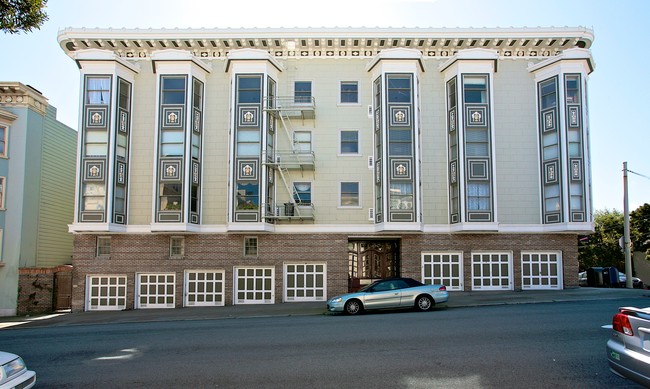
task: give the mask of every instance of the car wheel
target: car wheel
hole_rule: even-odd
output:
[[[415,304],[415,308],[420,311],[428,311],[432,309],[434,305],[433,301],[431,297],[427,295],[422,295],[417,297]]]
[[[359,300],[350,300],[345,303],[345,312],[350,315],[354,315],[360,313],[362,310],[362,306]]]

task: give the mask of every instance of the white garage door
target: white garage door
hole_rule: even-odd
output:
[[[529,289],[533,290],[540,289],[563,289],[562,274],[561,252],[522,252],[522,289]]]
[[[472,253],[472,290],[514,290],[512,274],[512,254],[502,252],[500,253]]]
[[[463,268],[462,263],[463,257],[462,252],[451,252],[449,253],[422,253],[422,282],[428,284],[441,284],[446,286],[449,291],[464,291],[463,274]]]
[[[270,267],[260,268],[247,268],[235,268],[234,275],[235,273],[234,288],[235,304],[273,304],[275,296],[274,293],[274,268]]]
[[[103,275],[92,276],[88,275],[86,281],[87,288],[86,297],[86,310],[122,310],[126,309],[126,292],[127,276],[101,276]]]
[[[326,297],[326,264],[285,264],[284,279],[284,301],[324,301]]]
[[[175,308],[175,273],[138,273],[136,276],[136,289],[137,293],[136,300],[136,308]]]
[[[222,270],[185,270],[185,306],[224,306],[224,278],[225,272]]]

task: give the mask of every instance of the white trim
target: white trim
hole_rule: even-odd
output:
[[[513,251],[472,251],[470,254],[471,278],[471,290],[483,291],[496,290],[514,290],[514,280]],[[477,263],[481,270],[481,279],[488,279],[493,280],[498,278],[500,283],[506,276],[495,276],[491,274],[494,269],[492,265],[495,263],[500,264],[504,263],[499,261],[495,262],[491,261],[493,256],[498,256],[507,255],[507,279],[508,285],[483,285],[475,286],[475,266],[474,257],[477,255],[483,256],[486,255],[490,256],[490,262],[485,262],[481,261]],[[489,275],[485,276],[482,272],[485,264],[488,264]],[[501,270],[501,266],[498,266],[499,274]]]
[[[205,306],[225,306],[225,280],[226,278],[224,269],[186,269],[184,272],[184,294],[183,305],[184,307]],[[215,275],[220,274],[222,278],[218,279],[216,277],[211,280],[205,278],[202,280],[194,280],[198,284],[202,283],[206,286],[203,291],[195,290],[195,292],[189,292],[190,279],[189,281],[190,273],[203,274],[211,273]],[[190,302],[190,295],[202,296],[212,296],[213,298],[211,302],[207,301],[196,301]],[[209,292],[206,285],[213,284],[212,292]],[[217,296],[221,298],[214,298]]]
[[[563,274],[564,272],[563,267],[562,252],[553,250],[545,251],[534,250],[528,251],[523,251],[522,249],[520,258],[522,289],[525,290],[563,290]],[[541,281],[545,279],[550,283],[546,285],[539,284],[537,285],[530,284],[526,286],[525,279],[527,278],[524,274],[524,255],[535,256],[533,255],[541,256],[545,255],[549,257],[552,255],[556,255],[555,267],[556,265],[556,274],[554,278],[550,273],[546,274],[541,274],[542,269],[537,276],[529,275],[528,277],[532,282],[535,278]],[[540,259],[537,263],[541,266],[545,264],[551,265],[550,259],[544,262]],[[551,277],[556,279],[556,285],[550,284]],[[526,261],[532,268],[532,261]]]
[[[140,272],[135,274],[135,308],[138,309],[161,308],[175,308],[176,294],[176,273],[162,272],[154,272],[150,273],[146,272]],[[142,276],[151,277],[156,277],[156,280],[152,283],[156,285],[163,285],[167,286],[172,285],[172,293],[170,294],[166,291],[162,294],[158,295],[157,293],[152,295],[154,298],[153,302],[141,303],[141,297],[145,296],[149,296],[149,293],[141,294]],[[162,296],[164,298],[164,302],[159,302],[157,298]],[[159,284],[159,277],[165,277],[161,284]],[[149,280],[143,284],[150,285]],[[170,296],[171,298],[171,302],[167,301]],[[168,277],[172,277],[170,283]]]
[[[362,144],[361,139],[361,132],[357,129],[338,129],[338,151],[337,156],[342,157],[357,157],[362,156],[361,147]],[[341,149],[342,147],[342,132],[357,132],[357,153],[343,153]]]
[[[121,274],[113,274],[109,275],[101,274],[87,274],[85,278],[86,283],[85,298],[85,302],[84,311],[91,311],[122,310],[126,309],[128,294],[128,279],[127,275]],[[101,283],[101,279],[108,279],[108,283],[112,279],[116,279],[117,284],[101,284],[93,285],[90,281],[97,278]],[[98,300],[98,304],[91,306],[91,302],[94,297]],[[98,294],[93,296],[92,292],[93,287],[97,287]],[[119,305],[119,299],[124,299],[123,303]],[[115,298],[110,294],[115,291]],[[99,302],[104,299],[105,305]],[[114,304],[110,304],[111,300],[115,300]]]
[[[283,302],[320,301],[325,301],[327,298],[327,262],[288,262],[283,264]],[[306,286],[307,280],[303,280],[303,287],[294,286],[297,292],[300,289],[307,294],[312,291],[313,296],[288,296],[289,284],[288,277],[289,275],[288,266],[306,266],[304,267],[313,266],[313,270],[309,273],[306,268],[300,273],[307,277],[311,275],[314,277],[312,287]],[[321,274],[323,285],[320,287],[316,285],[315,275]],[[323,268],[322,272],[318,272],[316,269],[317,266],[322,266]],[[315,296],[319,289],[323,293],[319,296]],[[297,268],[294,273],[298,274]]]
[[[361,106],[360,100],[359,85],[360,84],[358,80],[340,80],[339,83],[339,90],[337,106],[344,107],[350,107]],[[342,90],[341,88],[343,83],[345,83],[350,84],[355,83],[357,87],[357,102],[342,102],[341,100]]]
[[[423,251],[421,254],[421,279],[424,284],[427,280],[434,284],[442,284],[446,286],[448,291],[464,291],[464,259],[462,251]],[[439,267],[443,267],[446,263],[451,268],[457,266],[458,275],[455,278],[450,270],[448,277],[440,273],[437,277],[434,273],[434,265],[439,265]],[[434,262],[434,256],[457,256],[459,261],[454,261],[450,258],[450,262]],[[425,268],[428,263],[431,267],[431,277],[425,277]],[[453,285],[449,283],[442,282],[446,280],[450,281],[453,280],[458,280],[458,285]],[[425,262],[425,256],[431,256],[431,262]],[[441,282],[436,282],[438,280]]]
[[[233,269],[233,288],[232,286],[233,305],[248,304],[275,304],[275,266],[235,266]],[[245,294],[243,298],[239,299],[238,279],[240,270],[245,270],[244,280],[248,279],[251,275],[255,281],[260,276],[262,280],[269,279],[271,283],[269,290],[265,289],[263,284],[261,291],[254,290],[246,290],[241,292]],[[258,270],[262,270],[263,274],[258,276],[257,272]],[[254,274],[249,275],[247,271],[252,270]],[[260,292],[262,294],[261,298],[256,298]],[[267,270],[270,270],[270,275],[265,274]]]
[[[5,206],[6,200],[7,190],[6,185],[7,181],[6,177],[2,176],[0,176],[0,210],[6,210]]]
[[[4,124],[0,122],[0,128],[4,128],[4,152],[0,153],[0,158],[7,159],[8,159],[9,155],[8,149],[9,145],[9,135],[10,129],[9,125]]]

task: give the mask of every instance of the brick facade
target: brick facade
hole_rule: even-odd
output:
[[[72,266],[63,265],[49,268],[20,268],[19,273],[18,298],[17,315],[23,315],[48,313],[53,311],[56,296],[54,295],[55,289],[55,281],[56,273],[61,272],[72,272]]]
[[[86,275],[127,275],[127,309],[133,309],[135,297],[135,274],[141,272],[161,273],[172,272],[176,274],[175,306],[183,307],[183,274],[186,269],[208,269],[225,271],[225,303],[230,306],[233,302],[233,268],[238,266],[275,267],[275,303],[281,303],[283,294],[283,264],[288,262],[303,263],[327,263],[327,291],[328,297],[347,292],[348,284],[348,234],[245,234],[209,234],[185,235],[185,256],[181,259],[171,259],[169,255],[169,237],[177,235],[134,235],[111,235],[111,256],[96,257],[96,235],[76,235],[75,240],[72,307],[74,311],[85,310]],[[464,273],[465,290],[471,290],[471,252],[476,251],[488,251],[511,252],[513,260],[512,274],[515,281],[515,290],[521,290],[521,250],[550,251],[561,251],[565,288],[577,287],[578,259],[577,239],[573,234],[403,234],[401,238],[401,275],[421,280],[421,252],[460,250],[464,253]],[[254,236],[258,238],[259,255],[255,257],[244,256],[244,237]]]

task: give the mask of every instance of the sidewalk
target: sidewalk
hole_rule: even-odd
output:
[[[285,303],[262,305],[231,305],[220,307],[192,307],[172,309],[146,309],[122,311],[109,311],[66,313],[59,313],[44,315],[9,317],[0,317],[0,329],[11,328],[27,328],[57,326],[164,321],[229,319],[238,318],[284,316],[325,315],[326,311],[326,302],[305,302],[301,303]],[[573,301],[607,300],[629,298],[650,298],[650,290],[634,289],[586,288],[577,288],[558,291],[486,291],[450,292],[448,308],[470,307],[515,304],[547,303]],[[650,306],[649,301],[642,306]]]

